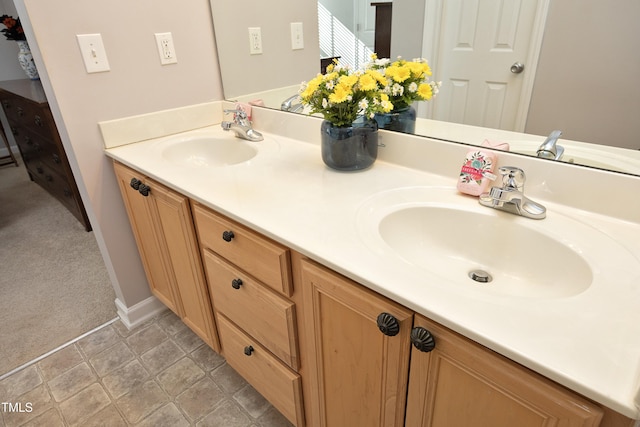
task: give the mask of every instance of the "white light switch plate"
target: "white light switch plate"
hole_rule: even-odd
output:
[[[93,73],[109,71],[110,68],[106,53],[102,39],[101,34],[78,34],[77,37],[78,42],[87,73]]]
[[[291,44],[292,50],[304,49],[303,22],[290,23],[291,37]]]

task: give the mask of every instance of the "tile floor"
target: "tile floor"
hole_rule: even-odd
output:
[[[278,427],[292,425],[198,337],[192,332],[169,310],[130,332],[119,320],[54,353],[34,364],[0,381],[0,427],[27,426],[109,426],[161,426]]]

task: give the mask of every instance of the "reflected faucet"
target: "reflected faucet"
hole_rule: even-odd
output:
[[[493,208],[529,218],[536,219],[542,219],[546,217],[546,208],[540,204],[529,199],[523,194],[526,177],[523,170],[519,168],[511,166],[499,167],[499,172],[502,176],[502,187],[492,187],[489,193],[483,193],[478,200],[481,205]]]
[[[557,141],[563,133],[559,130],[554,130],[540,146],[537,151],[537,157],[545,158],[555,160],[560,160],[564,152],[564,147],[557,145]]]
[[[294,95],[288,98],[281,103],[281,111],[297,112],[303,109],[304,105],[300,102],[296,103],[298,104],[293,104],[294,101],[301,101],[299,93]]]
[[[238,104],[235,110],[224,110],[224,114],[234,114],[234,121],[222,121],[221,124],[223,130],[227,131],[231,130],[235,133],[236,137],[256,142],[264,140],[262,134],[254,130],[246,112],[244,110],[241,105]]]

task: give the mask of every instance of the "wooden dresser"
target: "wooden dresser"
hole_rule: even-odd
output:
[[[30,178],[59,200],[84,226],[86,230],[90,231],[91,227],[58,132],[45,95],[41,82],[24,79],[16,80],[0,81],[0,101]]]

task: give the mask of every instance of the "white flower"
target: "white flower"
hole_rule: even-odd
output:
[[[367,99],[365,98],[360,101],[358,105],[361,110],[367,110],[369,106],[369,103]]]
[[[418,90],[418,86],[417,83],[413,82],[412,81],[408,87],[409,92],[414,93]]]
[[[322,108],[326,109],[328,107],[329,103],[329,101],[325,98],[323,98],[322,101]]]
[[[333,90],[334,86],[334,81],[330,80],[326,82],[325,87],[329,90]]]
[[[404,92],[404,87],[401,85],[397,83],[396,83],[392,86],[391,91],[392,95],[395,96],[402,96]]]

